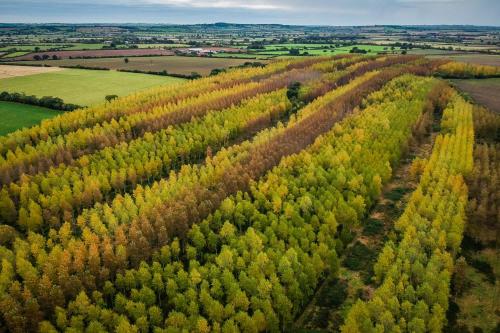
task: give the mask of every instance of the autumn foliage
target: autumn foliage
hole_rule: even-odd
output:
[[[471,78],[483,78],[496,77],[500,76],[500,67],[496,66],[482,65],[468,63],[458,62],[449,62],[442,65],[437,69],[437,74],[443,77],[450,78],[464,79]]]
[[[379,256],[374,268],[375,276],[378,286],[373,297],[367,302],[359,301],[352,307],[341,332],[441,332],[446,322],[446,314],[455,257],[459,250],[466,221],[467,189],[464,178],[472,172],[474,135],[471,105],[455,94],[444,111],[441,125],[443,133],[436,138],[431,156],[427,162],[418,187],[414,192],[404,212],[395,223],[397,242],[388,241]]]
[[[0,324],[10,332],[103,331],[132,332],[222,331],[227,332],[285,331],[311,296],[321,279],[338,268],[337,250],[345,245],[336,228],[350,228],[358,224],[373,204],[408,145],[429,124],[423,116],[449,98],[434,78],[422,78],[436,71],[436,63],[413,56],[367,57],[350,55],[277,61],[263,68],[240,69],[177,86],[157,88],[55,118],[34,127],[0,138],[0,264]],[[452,111],[445,111],[444,129],[448,134],[441,141],[451,140],[463,119],[454,119]]]

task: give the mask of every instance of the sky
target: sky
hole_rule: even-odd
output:
[[[223,22],[240,23],[271,23],[305,25],[363,25],[386,24],[445,24],[500,25],[500,0],[0,0],[0,23],[160,23],[186,24]]]

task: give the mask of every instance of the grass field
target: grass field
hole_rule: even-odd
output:
[[[475,79],[455,80],[451,80],[458,88],[466,93],[470,96],[477,102],[485,106],[491,110],[500,113],[500,78],[494,78],[490,79]]]
[[[18,45],[14,44],[5,46],[0,48],[0,51],[8,50],[14,48],[19,51],[34,51],[37,46],[39,51],[42,51],[54,49],[75,50],[90,50],[103,49],[101,48],[107,44],[99,43],[42,43],[40,44],[36,44]]]
[[[17,103],[0,101],[0,119],[2,120],[0,123],[0,136],[5,135],[18,129],[24,127],[30,127],[40,122],[41,120],[54,117],[61,113],[60,111],[53,110],[41,107]]]
[[[85,106],[96,104],[104,101],[106,95],[114,94],[121,96],[129,94],[136,91],[146,89],[155,86],[182,82],[185,80],[172,77],[110,71],[84,70],[76,69],[66,69],[62,71],[0,79],[0,91],[5,90],[11,92],[23,92],[29,95],[35,95],[39,97],[46,96],[53,96],[62,98],[67,103],[72,103]]]
[[[105,44],[101,43],[71,43],[71,44],[64,48],[64,50],[98,50],[102,49]]]
[[[161,44],[135,44],[140,48],[176,48],[189,47],[189,45],[187,44],[163,44],[159,43]]]
[[[328,48],[333,44],[296,44],[288,43],[286,44],[285,44],[266,45],[265,48],[271,50],[285,47],[288,48]]]
[[[22,56],[29,53],[28,51],[18,51],[10,53],[9,53],[2,56],[0,57],[3,58],[11,58],[15,57]]]
[[[52,66],[72,66],[81,65],[89,67],[101,67],[113,69],[118,69],[135,70],[160,72],[164,70],[170,73],[183,74],[189,74],[196,72],[202,75],[208,75],[212,69],[219,68],[225,68],[233,66],[238,66],[250,60],[246,59],[215,58],[201,57],[165,56],[158,56],[156,57],[128,57],[128,63],[125,63],[124,58],[109,58],[87,59],[67,59],[57,60],[31,61],[21,62],[27,64],[46,64]]]

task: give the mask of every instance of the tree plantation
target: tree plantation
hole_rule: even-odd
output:
[[[30,128],[21,129],[0,138],[0,332],[117,332],[121,333],[220,332],[301,332],[306,310],[320,298],[331,297],[340,314],[326,330],[347,333],[394,332],[451,332],[474,312],[466,307],[466,298],[473,290],[464,276],[465,268],[474,263],[465,250],[469,239],[494,252],[499,219],[498,160],[500,117],[451,87],[445,78],[498,77],[499,67],[457,63],[409,55],[364,55],[354,54],[276,59],[265,66],[235,68],[207,77],[139,92],[90,107],[60,114]],[[414,184],[399,200],[400,210],[395,210],[379,232],[370,216],[405,166],[410,171],[403,181]],[[326,283],[344,279],[346,272],[357,264],[364,275],[363,286],[348,285],[345,298],[338,292],[324,293]],[[369,246],[375,239],[380,243],[367,266],[346,259],[356,246]],[[373,232],[361,234],[358,230],[371,227]],[[326,314],[322,322],[334,320]]]

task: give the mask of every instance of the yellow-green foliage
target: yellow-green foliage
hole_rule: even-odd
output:
[[[456,78],[477,78],[494,77],[500,75],[500,67],[496,66],[483,65],[466,63],[460,62],[450,62],[440,66],[437,70],[437,73],[445,77]]]
[[[411,134],[412,127],[423,111],[427,94],[436,81],[406,75],[389,83],[382,94],[374,94],[366,109],[338,124],[306,150],[286,158],[260,181],[253,183],[250,190],[225,199],[218,210],[202,222],[191,227],[183,244],[176,239],[161,249],[151,264],[142,263],[138,269],[129,270],[109,283],[117,288],[111,308],[90,298],[82,291],[61,313],[71,324],[79,317],[87,328],[96,324],[92,317],[106,314],[107,321],[101,321],[102,326],[112,330],[118,325],[127,325],[145,330],[173,327],[187,331],[198,331],[202,328],[217,331],[279,331],[287,328],[300,308],[312,294],[320,279],[328,270],[335,272],[338,262],[335,250],[337,225],[348,227],[359,222],[369,205],[379,194],[383,182],[391,177],[391,163],[397,160]],[[169,308],[168,312],[151,321],[148,312],[159,306]],[[89,307],[93,309],[92,314],[87,311]]]
[[[445,322],[454,257],[459,249],[466,219],[465,209],[467,204],[467,187],[464,182],[464,177],[472,171],[473,161],[472,153],[474,140],[472,117],[472,106],[456,94],[443,114],[442,125],[445,132],[436,138],[432,153],[426,165],[418,187],[413,194],[404,212],[395,224],[399,242],[395,244],[390,240],[385,246],[374,268],[376,280],[380,285],[371,300],[367,302],[358,301],[351,309],[342,328],[342,333],[399,332],[441,332]]]

